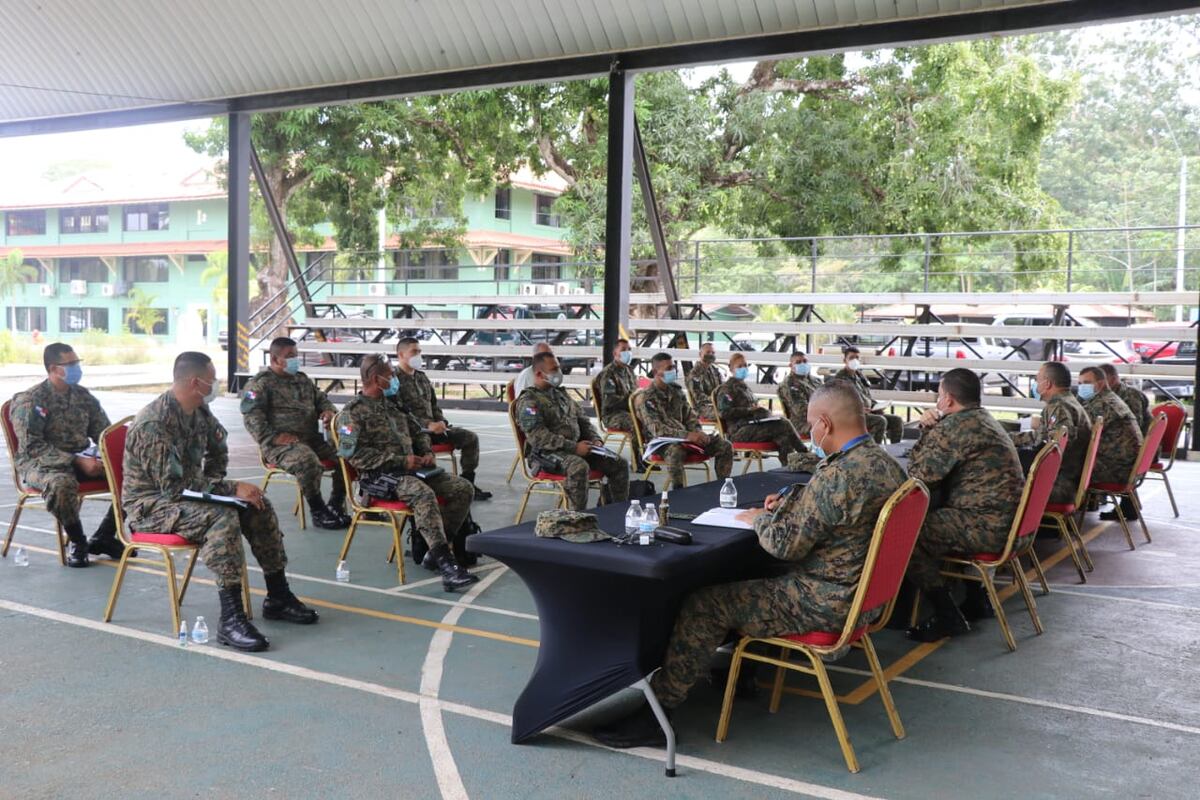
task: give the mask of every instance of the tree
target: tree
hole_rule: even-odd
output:
[[[213,284],[212,295],[213,303],[221,310],[226,309],[228,302],[228,253],[224,251],[216,251],[206,255],[207,265],[200,275],[201,285]],[[247,289],[249,301],[255,300],[259,295],[257,276],[257,269],[253,263],[249,265],[249,279]]]
[[[24,263],[22,251],[15,249],[9,252],[0,263],[0,299],[5,301],[5,317],[7,329],[12,330],[15,326],[11,311],[7,304],[7,299],[13,295],[19,287],[31,282],[39,275],[37,269]]]
[[[165,320],[162,310],[152,307],[157,300],[157,296],[150,295],[140,288],[132,288],[129,293],[129,306],[126,312],[125,320],[132,333],[152,334],[155,327]]]

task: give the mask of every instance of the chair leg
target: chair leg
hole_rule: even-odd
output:
[[[1068,527],[1064,516],[1056,514],[1053,518],[1060,533],[1060,537],[1068,549],[1075,567],[1079,576],[1080,583],[1087,583],[1084,566],[1072,535]]]
[[[389,512],[389,517],[391,522],[393,537],[393,548],[395,551],[398,576],[398,581],[402,586],[405,582],[405,576],[404,572],[405,568],[402,544],[403,519],[398,519],[396,514]]]
[[[1021,565],[1019,559],[1014,559],[1010,564],[1014,580],[1019,587],[1037,634],[1041,635],[1044,631],[1037,611],[1036,602],[1027,578]]]
[[[296,482],[297,498],[295,514],[299,519],[301,530],[307,530],[307,523],[305,501],[302,489],[298,480]]]
[[[131,548],[127,546],[124,551],[117,568],[110,591],[104,614],[103,621],[107,623],[111,621],[117,599],[126,571],[131,550]],[[178,632],[178,620],[176,620],[175,631]]]
[[[1130,493],[1131,501],[1138,515],[1138,519],[1146,542],[1151,543],[1151,536],[1145,521],[1144,510],[1136,489],[1135,487]]]
[[[1043,590],[1043,595],[1048,595],[1050,591],[1045,574],[1039,559],[1032,545],[1028,549],[1028,554],[1032,563],[1035,573],[1038,577]]]
[[[1136,549],[1128,524],[1120,505],[1120,495],[1113,495],[1111,498],[1122,530],[1130,550]]]
[[[65,534],[61,524],[56,520],[55,525],[56,543],[58,548],[60,563],[62,566],[66,566],[66,549]]]
[[[1160,473],[1160,474],[1165,486],[1173,512],[1174,517],[1177,518],[1180,516],[1177,504],[1173,494],[1168,475],[1164,472]]]
[[[518,466],[519,466],[521,455],[518,451],[514,456],[508,472],[506,482],[511,484]]]
[[[250,591],[248,577],[248,568],[244,559],[243,564],[241,582],[241,589],[244,613],[248,620],[252,620],[253,616]]]
[[[994,610],[1005,641],[1010,651],[1017,650],[1015,639],[1013,635],[990,573],[984,570],[980,570],[985,589]]]
[[[732,656],[730,667],[725,689],[716,735],[716,742],[723,742],[727,737],[737,682],[742,664],[742,655],[746,646],[750,641],[747,637],[743,637],[736,647]]]
[[[357,509],[353,514],[351,523],[348,530],[338,557],[338,561],[344,561],[350,548],[363,512]]]
[[[770,713],[777,713],[781,702],[787,668],[777,665],[769,706]],[[788,663],[791,652],[789,648],[780,647],[780,661]]]
[[[199,548],[191,549],[191,551],[180,588],[179,595],[179,603],[182,604],[185,594],[190,584],[190,580],[198,557]]]
[[[841,714],[837,698],[834,693],[824,665],[819,656],[808,654],[813,667],[842,751],[848,770],[853,773],[857,773],[860,769]]]
[[[26,496],[20,496],[13,513],[4,543],[3,548],[0,552],[0,557],[6,557],[8,553],[18,522],[25,506]]]
[[[513,524],[520,524],[522,520],[533,488],[532,482],[527,488],[524,494],[516,516]]]
[[[906,734],[889,690],[886,677],[882,669],[872,642],[868,635],[864,634],[861,640],[862,646],[874,677],[883,703],[895,736],[899,739],[904,739]]]
[[[181,616],[179,594],[173,557],[169,549],[163,549],[163,557],[166,569],[166,577],[169,597],[171,604],[173,633],[178,633],[181,627]]]
[[[1067,518],[1067,523],[1072,535],[1074,538],[1079,552],[1083,559],[1086,568],[1089,572],[1094,571],[1094,562],[1086,545],[1082,538],[1081,533],[1075,521],[1073,514]]]

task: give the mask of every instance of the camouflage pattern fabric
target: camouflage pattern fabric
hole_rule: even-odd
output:
[[[419,422],[396,403],[385,397],[370,397],[360,394],[351,400],[335,418],[335,428],[338,434],[338,454],[360,473],[387,472],[399,478],[393,498],[410,505],[416,527],[431,549],[447,542],[447,532],[456,533],[469,513],[475,490],[470,482],[445,472],[425,480],[409,474],[406,462],[408,455],[426,455],[431,452],[429,441]],[[440,507],[436,499],[440,497],[445,502]]]
[[[697,414],[688,404],[682,389],[677,386],[660,387],[655,382],[635,396],[634,402],[646,443],[656,437],[686,437],[689,433],[701,431]],[[733,451],[728,441],[718,435],[711,435],[703,447],[705,456],[713,457],[716,474],[719,479],[727,478],[732,469]],[[684,466],[688,451],[680,445],[671,445],[661,450],[672,486],[681,487],[686,486]]]
[[[948,555],[1001,552],[1008,537],[1025,481],[1017,451],[1008,434],[986,409],[971,408],[947,415],[924,433],[909,455],[908,475],[923,481],[942,504],[929,511],[912,556],[907,576],[921,588],[931,590],[944,585],[944,578],[939,574],[942,558]]]
[[[539,537],[558,538],[575,543],[587,543],[614,539],[600,529],[597,517],[593,514],[570,510],[555,509],[539,513],[535,525],[535,535]]]
[[[243,391],[240,407],[246,429],[258,444],[265,462],[277,466],[297,478],[306,496],[320,493],[321,480],[326,470],[320,462],[336,460],[336,452],[319,431],[320,417],[324,412],[336,412],[334,405],[305,373],[279,375],[270,370],[264,370],[252,378]],[[274,439],[281,434],[292,434],[300,439],[296,443],[284,445],[275,444]]]
[[[1039,447],[1045,443],[1049,434],[1060,426],[1066,426],[1068,438],[1060,470],[1049,500],[1052,503],[1070,503],[1074,502],[1091,434],[1090,418],[1076,397],[1070,391],[1063,391],[1046,400],[1041,413],[1041,427],[1036,430],[1024,431],[1011,434],[1012,440],[1018,447]]]
[[[880,510],[905,478],[901,466],[868,437],[847,451],[833,454],[823,461],[806,488],[792,491],[773,513],[760,515],[754,524],[760,545],[770,555],[791,563],[789,573],[779,577],[706,587],[685,598],[670,639],[662,668],[650,682],[662,705],[669,707],[679,706],[691,686],[705,673],[714,650],[725,640],[729,630],[758,637],[815,631],[840,631],[850,607]]]
[[[1132,413],[1141,433],[1145,435],[1152,420],[1149,410],[1149,402],[1145,394],[1140,390],[1122,381],[1114,391],[1117,395],[1126,405]]]
[[[401,369],[397,369],[395,373],[399,380],[399,390],[394,399],[404,410],[413,415],[422,426],[426,428],[433,422],[446,422],[446,417],[438,405],[436,393],[425,372],[416,369],[410,376]],[[461,468],[464,473],[474,474],[479,464],[479,436],[469,429],[450,427],[445,434],[431,434],[431,441],[441,443],[449,443],[461,452]]]
[[[263,509],[239,509],[180,498],[184,489],[230,495],[236,491],[236,483],[225,479],[228,462],[227,431],[205,405],[186,415],[170,389],[139,412],[129,431],[125,446],[122,502],[131,531],[174,534],[200,545],[199,557],[215,576],[219,588],[239,587],[245,558],[241,539],[244,535],[264,573],[282,572],[288,563],[275,512],[267,500]]]
[[[1127,481],[1138,457],[1144,438],[1133,413],[1115,392],[1105,388],[1098,392],[1082,406],[1090,418],[1103,417],[1103,427],[1100,437],[1098,452],[1091,479],[1092,482],[1111,483],[1123,483]]]
[[[856,371],[844,367],[827,380],[841,380],[851,382],[858,392],[867,413],[866,417],[868,431],[878,443],[883,443],[885,435],[890,442],[900,442],[903,437],[903,418],[893,414],[872,410],[875,405],[868,380],[860,370]]]
[[[79,385],[69,386],[65,392],[57,393],[48,379],[13,397],[11,417],[18,444],[14,460],[16,469],[25,485],[41,490],[48,511],[64,526],[78,525],[81,500],[79,493],[79,479],[74,464],[75,454],[86,449],[91,442],[99,442],[100,434],[111,423],[99,403],[88,390]]]
[[[522,393],[515,402],[516,420],[526,439],[526,456],[542,456],[559,463],[561,468],[554,471],[565,476],[563,486],[569,509],[579,511],[587,507],[589,470],[598,470],[607,480],[611,500],[619,503],[628,499],[629,465],[624,459],[593,454],[583,457],[574,454],[578,442],[599,440],[599,436],[577,402],[561,388],[549,387],[542,389],[534,386]],[[531,462],[532,472],[538,472],[541,465]]]
[[[632,426],[629,416],[628,405],[629,397],[637,388],[636,374],[633,369],[617,360],[613,360],[597,375],[597,382],[600,392],[600,397],[594,399],[601,422],[606,428],[630,432]]]
[[[806,416],[808,403],[814,391],[822,385],[813,376],[800,376],[791,371],[785,381],[778,386],[777,393],[784,410],[795,429],[801,435],[808,435],[810,431]]]
[[[714,363],[705,363],[701,361],[696,363],[686,377],[687,386],[697,406],[695,410],[698,416],[706,420],[716,420],[716,410],[711,403],[711,395],[722,382],[721,373]]]
[[[790,453],[805,450],[795,432],[787,421],[778,419],[761,422],[751,422],[755,420],[763,420],[770,415],[769,411],[757,404],[757,399],[745,381],[732,377],[718,387],[714,393],[717,411],[720,416],[723,429],[732,442],[770,442],[775,446],[781,463],[786,463]]]

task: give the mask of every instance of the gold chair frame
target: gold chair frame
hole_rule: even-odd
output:
[[[1160,431],[1167,426],[1167,418],[1165,413],[1161,412],[1152,420],[1126,483],[1126,490],[1101,490],[1092,485],[1088,490],[1099,497],[1107,497],[1112,500],[1117,517],[1130,550],[1136,549],[1128,522],[1121,507],[1119,498],[1129,498],[1138,515],[1138,520],[1146,542],[1152,542],[1151,536],[1145,521],[1143,507],[1137,490],[1139,482],[1150,473],[1148,469],[1139,475],[1139,466],[1146,460],[1151,442],[1157,436],[1159,440],[1153,445],[1157,450],[1161,450],[1162,438]],[[1157,451],[1153,457],[1159,456]]]
[[[1076,514],[1068,514],[1047,510],[1042,517],[1054,524],[1067,547],[1082,584],[1087,582],[1085,571],[1094,571],[1094,563],[1083,539],[1075,518]],[[1098,454],[1098,450],[1103,428],[1103,416],[1097,416],[1092,421],[1092,431],[1073,505],[1077,511],[1084,509],[1089,495],[1088,485]]]
[[[636,401],[642,394],[644,390],[639,389],[630,395],[629,403],[631,419],[633,424],[633,445],[635,449],[631,452],[631,462],[636,470],[636,459],[643,451],[645,447],[640,418],[636,410]],[[663,472],[666,477],[663,489],[665,491],[671,488],[671,478],[665,462],[654,462],[648,459],[644,462],[646,467],[642,476],[642,480],[648,480],[653,472],[658,471]],[[712,473],[708,464],[713,458],[709,455],[703,462],[684,463],[684,478],[686,487],[686,474],[689,469],[703,469],[706,482],[712,480]]]
[[[759,471],[765,472],[764,459],[772,456],[781,460],[781,466],[786,467],[777,449],[773,448],[769,450],[741,447],[726,433],[719,412],[715,421],[717,434],[731,443],[735,461],[743,461],[742,475],[747,474],[753,464],[757,464]],[[717,390],[710,397],[713,407],[717,408],[716,398]]]
[[[620,457],[628,443],[631,447],[631,432],[605,426],[602,417],[602,395],[599,388],[599,375],[595,375],[591,380],[589,384],[596,413],[598,425],[603,434],[602,441],[606,448],[611,440],[619,440],[620,444],[615,453]]]
[[[515,401],[509,404],[507,414],[517,448],[517,457],[520,463],[521,473],[528,483],[513,524],[520,524],[532,494],[543,494],[557,497],[555,509],[567,506],[567,497],[562,480],[552,480],[540,479],[531,473],[524,457],[525,438],[516,422]],[[588,488],[603,491],[603,479],[588,479]]]
[[[1162,448],[1169,447],[1166,464],[1159,469],[1155,469],[1153,463],[1144,477],[1144,480],[1160,480],[1164,483],[1175,519],[1180,516],[1178,508],[1167,473],[1171,470],[1174,465],[1178,448],[1178,431],[1169,443],[1165,434],[1160,447],[1160,451],[1155,461],[1159,461],[1162,457]],[[1179,401],[1169,401],[1155,406],[1152,412],[1165,413],[1165,407],[1170,406],[1178,409],[1183,416],[1180,427],[1181,431],[1187,423],[1187,411]]]
[[[350,467],[346,459],[338,455],[339,471],[345,487],[346,498],[351,510],[351,521],[337,558],[338,562],[345,561],[359,525],[372,525],[391,529],[392,541],[387,559],[389,563],[394,559],[397,567],[398,581],[402,586],[405,582],[405,570],[402,540],[402,534],[407,523],[415,524],[410,510],[371,507],[360,502],[354,487],[357,478],[351,478]],[[334,448],[338,447],[338,433],[331,426]]]

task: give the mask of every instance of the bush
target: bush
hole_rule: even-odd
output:
[[[116,365],[148,363],[154,361],[157,345],[148,337],[139,337],[128,334],[113,335],[97,330],[87,330],[77,336],[62,339],[73,347],[85,364],[98,365]],[[42,353],[44,346],[54,340],[43,335],[35,344],[31,336],[4,330],[0,332],[0,364],[27,364],[42,365]]]

